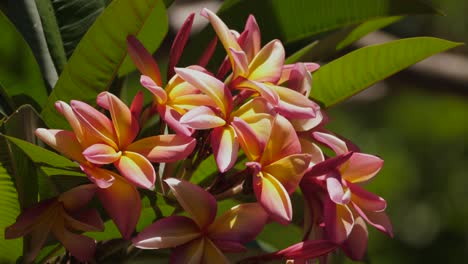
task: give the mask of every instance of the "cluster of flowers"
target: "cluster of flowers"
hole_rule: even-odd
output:
[[[284,64],[286,51],[279,40],[273,40],[262,47],[259,28],[253,16],[249,17],[242,33],[231,30],[210,10],[204,9],[201,14],[208,19],[227,53],[226,58],[215,75],[204,68],[213,54],[217,39],[211,42],[197,65],[181,68],[175,68],[187,40],[194,16],[190,16],[178,34],[171,50],[167,85],[163,88],[158,66],[151,55],[135,37],[128,36],[128,53],[141,73],[141,84],[151,92],[154,98],[152,105],[143,111],[143,94],[138,92],[129,108],[112,93],[104,92],[97,96],[97,105],[110,113],[110,118],[98,110],[81,101],[57,102],[55,107],[68,121],[73,130],[37,129],[36,136],[65,156],[77,162],[93,184],[79,186],[23,212],[14,224],[6,229],[6,238],[14,238],[30,234],[35,246],[26,259],[34,259],[50,232],[80,261],[92,260],[95,249],[95,240],[70,231],[96,231],[104,228],[96,209],[83,209],[95,193],[125,239],[131,239],[135,247],[146,249],[174,248],[171,263],[229,263],[223,252],[237,252],[245,249],[243,244],[255,238],[270,220],[286,225],[292,222],[293,210],[290,195],[300,189],[305,201],[304,240],[286,249],[252,259],[280,258],[301,261],[322,256],[340,247],[351,259],[363,259],[367,246],[367,223],[388,234],[392,234],[390,221],[384,212],[387,203],[381,198],[365,190],[361,185],[373,178],[383,165],[381,158],[362,153],[350,142],[324,129],[326,117],[319,105],[309,99],[312,78],[310,73],[320,67],[313,63]],[[154,190],[157,179],[161,179],[157,191],[174,196],[187,216],[173,215],[158,220],[132,238],[141,210],[141,199],[137,187]],[[205,189],[188,181],[194,168],[210,154],[214,155],[219,174],[212,184]],[[254,193],[257,203],[238,204],[216,219],[217,198],[234,197],[245,186],[250,186],[244,192]],[[150,116],[158,113],[160,119],[176,134],[165,134],[137,139],[141,128]],[[245,155],[247,161],[244,167],[228,180],[223,176],[230,173],[240,155]],[[328,148],[336,154],[326,157],[321,148]],[[164,176],[156,174],[162,163],[165,167]]]

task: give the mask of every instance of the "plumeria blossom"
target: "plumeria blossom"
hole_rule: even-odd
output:
[[[273,123],[270,136],[263,150],[253,141],[244,147],[247,149],[246,154],[250,161],[246,164],[253,172],[253,188],[258,201],[270,215],[272,219],[282,224],[288,224],[292,219],[292,207],[289,195],[294,192],[307,169],[310,161],[310,155],[301,153],[301,147],[297,136],[291,124],[282,115],[277,115]]]
[[[97,188],[94,184],[86,184],[74,188],[61,194],[57,197],[45,200],[40,202],[34,206],[23,211],[18,217],[14,224],[5,229],[5,239],[13,239],[27,235],[31,235],[31,248],[28,253],[24,257],[24,261],[28,263],[33,261],[46,241],[50,232],[58,240],[59,240],[68,251],[80,261],[88,261],[92,259],[94,255],[96,246],[95,240],[86,236],[74,233],[73,230],[80,231],[102,231],[104,227],[103,223],[96,209],[88,209],[84,208],[94,195]]]
[[[190,217],[182,216],[170,216],[159,220],[146,228],[132,240],[135,246],[139,248],[148,249],[173,248],[169,263],[230,263],[221,252],[237,252],[245,249],[243,245],[256,237],[268,220],[268,216],[257,203],[241,204],[232,208],[215,220],[217,208],[215,198],[200,187],[189,182],[173,178],[165,180],[179,203]]]

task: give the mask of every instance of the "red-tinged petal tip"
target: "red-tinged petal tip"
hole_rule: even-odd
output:
[[[63,203],[65,209],[71,212],[78,210],[86,206],[93,197],[97,190],[97,186],[94,184],[85,184],[74,188],[67,191],[63,193],[59,196],[58,200]]]

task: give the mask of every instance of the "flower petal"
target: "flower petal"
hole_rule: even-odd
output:
[[[247,77],[247,76],[249,72],[249,63],[246,54],[242,51],[236,51],[235,49],[231,48],[230,49],[230,50],[232,58],[234,64],[232,65],[234,76],[233,78],[237,78],[238,76]]]
[[[385,212],[379,212],[363,211],[357,204],[353,203],[352,203],[354,208],[364,220],[368,223],[373,226],[378,230],[386,234],[391,237],[393,237],[393,229],[390,220]]]
[[[181,27],[177,33],[172,44],[169,55],[168,72],[168,79],[175,75],[174,69],[178,62],[182,54],[184,48],[189,38],[194,19],[196,13],[191,13],[186,19]]]
[[[65,156],[80,163],[85,163],[86,161],[82,153],[82,147],[78,140],[73,132],[68,131],[64,130],[39,128],[35,130],[35,135],[45,143],[59,152]]]
[[[334,173],[330,173],[326,179],[326,185],[328,193],[330,198],[334,203],[342,205],[348,203],[350,199],[351,194],[349,189],[348,188],[344,188],[341,182],[341,178],[337,175]]]
[[[41,225],[37,228],[36,228],[30,233],[29,248],[28,252],[25,252],[22,261],[25,263],[32,263],[40,251],[40,250],[46,241],[48,237],[51,230],[52,226],[54,223],[54,221],[50,221],[50,219],[54,219],[58,216],[56,214],[54,215],[50,215],[49,221],[43,221]],[[55,213],[57,212],[56,210]]]
[[[310,161],[310,156],[307,154],[294,154],[276,161],[268,165],[263,167],[262,171],[269,174],[274,177],[282,184],[289,194],[295,191],[304,174],[308,168]]]
[[[353,183],[364,182],[372,178],[379,172],[383,165],[383,160],[375,156],[367,154],[361,153],[353,153],[353,154],[347,163],[344,164],[340,169],[341,174],[344,179]]]
[[[261,139],[259,139],[253,130],[243,119],[236,117],[235,116],[231,124],[234,129],[237,136],[237,139],[244,152],[250,161],[254,161],[258,159],[261,155],[264,148]]]
[[[104,224],[97,210],[93,208],[91,209],[87,209],[76,214],[73,215],[73,219],[69,214],[65,214],[66,227],[74,230],[83,231],[93,231],[95,232],[104,230]]]
[[[180,119],[181,124],[186,125],[194,129],[208,129],[222,126],[227,123],[223,118],[219,117],[210,107],[202,106],[194,108],[183,115]]]
[[[355,261],[362,261],[364,258],[367,250],[368,238],[368,232],[367,227],[364,221],[361,217],[356,217],[354,226],[352,231],[350,234],[348,239],[342,244],[342,248],[346,255],[351,259]]]
[[[119,98],[112,94],[108,92],[101,92],[97,97],[97,104],[106,109],[110,112],[111,117],[115,134],[117,138],[119,147],[124,148],[132,142],[135,138],[139,132],[139,125],[137,120],[132,114],[130,110]]]
[[[248,79],[253,80],[259,82],[265,82],[276,83],[280,79],[283,65],[285,57],[285,51],[283,46],[279,40],[273,40],[265,45],[256,55],[249,65],[249,74]]]
[[[203,263],[212,263],[229,264],[230,262],[225,256],[210,239],[206,238],[205,237],[205,241],[202,264]]]
[[[60,113],[66,118],[70,125],[77,138],[77,139],[85,148],[89,144],[91,144],[96,143],[94,139],[89,142],[92,137],[89,136],[91,135],[84,135],[83,129],[79,121],[73,112],[72,108],[66,103],[62,101],[58,101],[55,103],[55,107],[59,113]]]
[[[348,238],[353,228],[354,224],[354,218],[352,213],[348,206],[336,204],[328,199],[325,199],[324,204],[324,218],[326,233],[329,239],[333,242],[337,243],[341,243]]]
[[[226,241],[237,242],[243,244],[253,240],[262,230],[268,219],[268,215],[259,203],[247,203],[238,205],[230,209],[217,219],[208,229],[208,236],[215,241]]]
[[[161,117],[168,125],[171,128],[178,134],[181,134],[186,136],[190,136],[193,134],[194,130],[186,125],[181,124],[180,121],[179,121],[182,115],[173,108],[169,106],[163,105],[158,105],[157,108],[159,113]]]
[[[194,264],[203,263],[202,261],[204,252],[205,238],[200,238],[175,248],[171,254],[169,264]]]
[[[337,170],[340,166],[350,159],[353,153],[351,152],[348,153],[344,155],[338,155],[334,157],[330,158],[327,159],[321,162],[316,164],[308,171],[307,175],[313,177],[321,176],[332,172]]]
[[[80,167],[85,174],[87,175],[89,179],[93,182],[100,188],[108,188],[114,182],[116,175],[116,174],[110,171],[101,168],[81,165]]]
[[[230,107],[229,103],[230,99],[230,94],[226,87],[225,87],[224,83],[212,76],[200,71],[187,68],[176,68],[176,73],[183,79],[192,85],[199,89],[207,95],[211,97],[224,115],[226,116]]]
[[[174,162],[185,158],[192,153],[196,145],[196,141],[194,138],[182,135],[162,135],[158,136],[155,136],[144,138],[133,143],[126,149],[129,151],[136,152],[142,155],[152,162]]]
[[[123,238],[128,239],[130,238],[134,230],[140,216],[141,208],[141,202],[139,193],[136,188],[121,177],[117,176],[113,184],[105,189],[98,189],[97,194],[103,206],[107,213],[115,223],[123,237]]]
[[[95,137],[100,139],[101,143],[105,142],[107,144],[117,149],[118,149],[115,138],[112,122],[103,114],[94,108],[89,105],[85,103],[80,101],[72,100],[71,105],[74,113],[80,122],[82,126],[84,135],[88,134],[88,133]]]
[[[295,131],[291,124],[287,119],[280,115],[276,115],[275,119],[272,126],[271,133],[261,160],[261,163],[265,165],[275,161],[292,154],[296,154],[301,152],[301,146],[299,140]]]
[[[156,62],[151,55],[137,38],[131,35],[127,36],[128,53],[135,65],[143,75],[149,76],[159,86],[163,85],[162,84],[159,67]]]
[[[86,185],[81,185],[67,191],[63,193],[58,197],[58,201],[62,202],[65,209],[71,212],[78,210],[86,206],[90,202],[94,195],[97,190],[96,184],[84,184]]]
[[[240,243],[232,241],[222,240],[212,240],[212,241],[220,251],[225,252],[241,252],[246,250],[246,247]]]
[[[367,211],[380,212],[385,210],[387,205],[385,200],[382,198],[366,190],[358,185],[354,184],[348,182],[348,186],[352,193],[352,199],[353,203],[357,204],[359,207]]]
[[[338,155],[345,154],[349,152],[346,142],[335,136],[327,133],[319,132],[313,132],[312,134],[314,138],[314,139],[330,148]]]
[[[94,164],[109,164],[114,162],[118,160],[121,156],[121,152],[116,152],[115,149],[110,146],[106,144],[94,144],[85,149],[82,154],[86,159],[88,161]]]
[[[291,122],[294,127],[296,131],[308,131],[313,129],[324,123],[325,118],[323,113],[320,109],[316,109],[315,115],[316,116],[312,118],[298,119],[292,119]]]
[[[319,107],[319,106],[302,94],[291,89],[279,86],[273,85],[268,84],[268,86],[275,91],[278,95],[280,99],[278,105],[274,108],[281,114],[288,118],[299,119],[314,118]]]
[[[225,172],[234,166],[237,159],[239,145],[236,134],[232,126],[225,126],[221,127],[218,127],[212,130],[210,139],[217,166],[220,172]]]
[[[240,37],[239,37],[238,41],[240,45],[245,52],[249,61],[251,61],[260,50],[261,46],[261,36],[259,27],[255,18],[253,15],[249,15],[245,25],[244,30]]]
[[[83,235],[75,234],[67,230],[63,225],[54,226],[53,233],[56,237],[71,254],[75,257],[81,262],[85,262],[91,260],[94,256],[96,247],[96,243],[94,239],[88,237]]]
[[[165,104],[167,100],[167,96],[166,91],[155,83],[154,80],[149,77],[145,75],[141,75],[140,80],[141,85],[148,89],[154,96],[159,104]]]
[[[143,230],[134,238],[133,237],[132,242],[136,247],[144,249],[149,249],[172,248],[186,243],[200,236],[200,230],[196,224],[192,219],[182,216],[170,216],[159,220],[148,226]]]
[[[141,114],[143,107],[144,99],[144,95],[142,91],[138,91],[134,97],[131,104],[130,109],[131,114],[137,119],[138,119]]]
[[[142,155],[138,153],[130,151],[125,151],[122,155],[119,160],[114,163],[117,168],[122,175],[123,176],[132,183],[140,187],[152,190],[156,179],[156,174],[153,165]]]
[[[303,95],[308,98],[310,93],[312,82],[312,77],[310,73],[311,72],[308,72],[304,63],[295,63],[288,80],[288,88],[289,88]]]
[[[190,183],[190,182],[174,178],[169,178],[164,181],[169,185],[169,186],[174,195],[179,203],[184,209],[193,219],[201,229],[205,228],[207,226],[212,223],[216,215],[217,207],[216,199],[209,193],[197,185]]]
[[[245,260],[251,261],[262,261],[278,259],[291,259],[297,261],[314,259],[327,254],[336,249],[339,246],[330,241],[326,240],[307,240],[290,246],[282,250],[275,252],[263,255],[252,257]]]
[[[281,75],[280,81],[279,79],[278,84],[281,84],[287,81],[291,78],[290,76],[293,70],[296,66],[295,64],[286,64],[288,65],[283,65]],[[305,67],[308,72],[313,72],[319,69],[320,65],[315,63],[303,63]]]
[[[278,180],[270,175],[261,173],[261,174],[257,176],[253,176],[253,185],[254,191],[258,201],[269,215],[274,220],[281,224],[285,225],[289,224],[292,219],[292,207],[290,199],[288,194],[286,190]]]

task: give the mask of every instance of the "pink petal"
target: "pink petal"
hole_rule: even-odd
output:
[[[324,203],[324,216],[325,227],[328,238],[333,242],[337,243],[341,243],[348,238],[353,228],[354,224],[354,218],[352,213],[348,206],[336,204],[331,201],[326,199]]]
[[[155,97],[157,102],[160,104],[164,104],[167,100],[167,96],[166,91],[155,83],[154,80],[149,77],[145,75],[141,75],[140,77],[140,81],[141,85],[148,89]]]
[[[36,204],[29,208],[23,210],[23,211],[17,218],[15,223],[5,228],[5,239],[12,239],[21,237],[32,231],[34,227],[36,227],[42,217],[42,215],[46,213],[48,209],[52,207],[57,201],[57,199],[53,198],[52,199],[48,199],[40,202]]]
[[[309,97],[310,92],[312,83],[312,76],[307,70],[304,64],[305,63],[295,63],[288,80],[288,88],[289,88],[305,96],[305,97]]]
[[[343,188],[343,186],[341,182],[341,178],[337,175],[329,175],[326,179],[326,185],[328,193],[330,198],[334,203],[342,205],[348,203],[351,197],[351,193],[349,189],[347,188]]]
[[[140,216],[141,208],[141,202],[139,193],[134,186],[130,184],[124,179],[117,176],[113,184],[105,189],[98,189],[98,197],[107,213],[115,223],[123,237],[123,238],[128,239],[130,238],[134,230]]]
[[[40,250],[46,241],[49,236],[49,231],[50,233],[54,221],[42,221],[41,225],[36,227],[32,231],[29,236],[30,237],[29,241],[29,251],[24,253],[23,260],[21,260],[25,263],[32,263],[40,251]],[[55,219],[60,216],[57,215],[58,211],[56,209],[51,216],[50,214],[47,220],[51,219]]]
[[[94,137],[100,139],[101,143],[105,142],[107,144],[117,149],[116,139],[114,134],[112,122],[103,114],[94,108],[87,104],[76,100],[71,100],[71,106],[74,113],[80,122],[82,126],[84,135],[88,133]]]
[[[62,101],[58,101],[55,103],[55,107],[59,113],[60,113],[66,118],[70,125],[77,138],[77,140],[84,146],[82,147],[87,147],[88,144],[92,144],[97,142],[93,141],[89,142],[91,138],[89,135],[84,135],[83,129],[79,121],[73,112],[72,108],[66,103]]]
[[[277,93],[280,99],[279,103],[276,106],[277,111],[283,115],[288,118],[299,119],[314,118],[319,107],[312,101],[305,96],[291,89],[279,86],[271,85],[267,85]]]
[[[133,61],[135,65],[142,74],[150,77],[159,86],[163,85],[162,84],[159,68],[156,62],[151,55],[137,38],[131,35],[127,36],[128,54]]]
[[[97,186],[93,184],[84,184],[86,185],[81,185],[67,191],[63,193],[58,197],[58,201],[62,202],[65,209],[71,212],[76,211],[86,206],[90,202],[97,190]]]
[[[205,17],[209,20],[219,39],[222,43],[227,53],[230,54],[230,48],[233,48],[235,50],[240,51],[242,50],[237,41],[235,37],[224,23],[218,16],[208,9],[204,8],[201,13],[201,15]],[[231,60],[231,64],[233,64],[232,62]]]
[[[112,163],[116,161],[120,158],[121,154],[121,152],[116,152],[116,150],[110,146],[106,144],[94,144],[89,147],[83,151],[82,155],[86,158],[86,160],[94,164],[108,164]]]
[[[279,79],[278,84],[281,84],[285,82],[291,78],[290,76],[292,72],[292,71],[295,67],[295,64],[286,64],[288,65],[283,65],[281,75],[280,81]],[[313,72],[319,69],[320,65],[315,63],[303,63],[306,68],[308,72]]]
[[[229,84],[231,85],[229,86],[235,87],[241,89],[250,89],[255,91],[260,94],[260,96],[266,100],[271,104],[276,106],[279,102],[279,97],[275,90],[272,89],[268,86],[261,82],[254,81],[241,77],[239,77]]]
[[[341,174],[344,179],[353,183],[363,182],[367,181],[375,176],[379,172],[383,165],[383,160],[375,156],[367,154],[361,153],[353,153],[353,154],[347,163],[343,165],[340,169]]]
[[[252,127],[251,127],[242,119],[235,116],[231,124],[234,129],[237,136],[237,140],[242,148],[244,152],[247,156],[249,160],[253,161],[258,159],[261,155],[264,148],[264,146],[261,141],[257,136]]]
[[[316,109],[315,113],[315,117],[311,118],[301,119],[292,119],[291,122],[294,127],[296,131],[309,131],[317,127],[322,124],[324,124],[324,117],[323,113],[320,109]]]
[[[202,261],[204,252],[204,248],[206,239],[200,238],[175,248],[171,254],[169,264],[176,264],[197,263],[203,263]]]
[[[119,147],[124,148],[134,140],[137,135],[139,131],[139,125],[137,120],[132,114],[130,110],[119,98],[112,94],[108,92],[101,92],[97,97],[97,103],[102,107],[108,106],[107,110],[110,112],[115,133],[117,137]]]
[[[232,126],[225,126],[216,128],[211,132],[211,136],[210,138],[214,156],[215,156],[217,166],[220,172],[225,172],[234,166],[236,161],[239,147],[239,144],[237,140],[237,136]]]
[[[93,208],[91,209],[86,209],[82,211],[77,214],[73,214],[73,218],[66,214],[65,217],[66,223],[66,227],[74,230],[85,231],[93,231],[95,232],[104,230],[104,224],[97,210]]]
[[[336,170],[344,163],[350,159],[353,153],[351,152],[348,153],[344,155],[339,155],[332,158],[329,158],[321,162],[316,164],[308,171],[307,175],[313,177],[321,176],[332,172]]]
[[[338,155],[345,154],[349,152],[347,147],[346,142],[333,135],[327,133],[319,132],[313,132],[312,136],[313,135],[314,139],[330,148]]]
[[[193,219],[196,222],[200,229],[202,229],[212,223],[216,215],[217,208],[216,199],[209,193],[200,187],[187,181],[177,179],[173,178],[169,178],[164,181],[169,185],[169,186],[174,195],[179,203],[184,209]]]
[[[215,241],[227,241],[236,242],[243,244],[253,240],[262,230],[268,219],[268,214],[263,209],[261,205],[257,203],[248,203],[235,206],[218,218],[216,220],[208,229],[208,236]]]
[[[261,36],[259,27],[255,18],[253,15],[249,15],[249,16],[245,25],[243,34],[240,34],[245,36],[241,41],[240,37],[238,40],[240,45],[247,55],[248,60],[251,61],[254,57],[260,50],[261,46]]]
[[[253,186],[256,197],[258,202],[262,205],[265,210],[270,216],[271,218],[281,224],[285,225],[289,224],[292,219],[292,207],[290,199],[287,191],[277,179],[268,174],[262,174],[258,175],[253,175]]]
[[[179,113],[173,108],[169,106],[162,105],[158,105],[157,108],[160,115],[163,120],[167,123],[170,128],[174,130],[177,134],[185,135],[186,136],[190,136],[193,134],[194,130],[185,125],[182,125],[179,121],[182,115]]]
[[[367,211],[380,212],[385,210],[387,205],[386,201],[382,198],[366,190],[358,185],[350,183],[347,184],[352,193],[352,199],[353,203],[357,204],[362,209]]]
[[[297,187],[308,167],[310,162],[310,156],[306,154],[294,154],[283,158],[263,167],[262,171],[271,175],[275,178],[282,184],[289,194],[295,191]]]
[[[273,123],[270,136],[261,160],[261,163],[265,165],[290,155],[299,153],[301,152],[301,148],[299,140],[295,131],[291,124],[287,119],[280,115],[276,115],[275,119]]]
[[[256,262],[278,259],[287,259],[294,260],[294,264],[297,261],[309,260],[314,259],[327,254],[336,249],[339,246],[330,241],[324,240],[307,240],[293,245],[279,251],[263,255],[253,257],[245,259],[244,261],[258,261]]]
[[[302,152],[305,153],[309,154],[311,157],[311,165],[316,165],[324,161],[326,159],[325,158],[321,149],[314,143],[307,138],[301,137],[299,137],[299,138],[301,145]]]
[[[218,43],[218,38],[216,37],[214,37],[210,42],[205,49],[198,62],[197,65],[199,65],[202,67],[206,67],[206,66],[214,53],[216,49],[217,41]]]
[[[276,83],[280,79],[283,65],[285,57],[285,52],[283,46],[279,40],[273,40],[267,44],[259,51],[251,62],[249,66],[250,73],[247,79],[253,80],[259,82],[265,82]]]
[[[392,225],[389,218],[388,217],[385,212],[377,212],[365,211],[365,212],[358,206],[354,203],[353,204],[354,208],[364,220],[373,226],[378,230],[390,236],[391,237],[393,237],[393,230]]]
[[[125,151],[122,155],[119,160],[114,163],[117,168],[122,175],[123,176],[132,183],[140,187],[152,190],[156,179],[156,174],[154,168],[150,162],[142,155],[135,152],[129,151]]]
[[[223,114],[226,115],[230,107],[230,102],[229,104],[230,96],[229,92],[225,87],[224,83],[212,76],[207,74],[200,71],[187,68],[176,68],[176,73],[183,79],[192,85],[199,89],[204,93],[212,98]]]
[[[226,124],[225,120],[217,115],[210,107],[202,106],[194,108],[183,115],[180,119],[181,124],[186,125],[194,129],[208,129],[222,126]]]
[[[246,250],[246,247],[240,243],[232,241],[222,240],[212,240],[212,241],[220,251],[225,252],[241,252]]]
[[[182,54],[184,48],[188,40],[194,19],[196,13],[191,13],[187,18],[177,33],[174,39],[170,50],[169,57],[168,70],[168,74],[167,79],[169,79],[176,74],[175,73],[174,69],[179,61]]]
[[[54,234],[57,238],[71,254],[75,257],[81,262],[85,262],[93,259],[96,247],[96,243],[95,240],[86,236],[82,235],[75,234],[69,231],[63,226],[54,226],[53,231]]]
[[[76,135],[72,132],[64,130],[50,129],[39,128],[35,130],[35,135],[45,143],[53,148],[65,156],[80,163],[85,163],[86,161],[82,154],[82,147],[78,140],[77,141]]]
[[[367,227],[364,221],[361,217],[356,217],[354,226],[352,231],[347,240],[342,244],[342,248],[346,255],[351,259],[355,261],[362,261],[364,258],[367,250],[368,236],[368,232]]]
[[[246,54],[242,51],[237,51],[234,49],[230,48],[231,56],[234,64],[232,65],[234,76],[234,78],[237,78],[238,76],[247,77],[247,76],[249,72],[249,63]]]
[[[149,249],[172,248],[186,243],[200,236],[200,231],[197,225],[192,219],[182,216],[170,216],[159,220],[148,226],[135,237],[131,241],[136,247],[144,249]]]
[[[105,169],[100,168],[81,165],[80,167],[85,174],[87,175],[89,179],[93,182],[100,188],[107,188],[112,185],[115,179],[116,175],[116,174],[112,172]]]
[[[138,119],[141,114],[143,107],[144,99],[144,95],[142,91],[138,91],[132,101],[130,108],[130,110],[133,116],[137,119]]]
[[[155,136],[144,138],[133,143],[126,149],[129,151],[136,152],[142,155],[152,162],[174,162],[185,158],[192,153],[196,145],[196,141],[194,138],[182,135],[162,135],[158,136]]]

